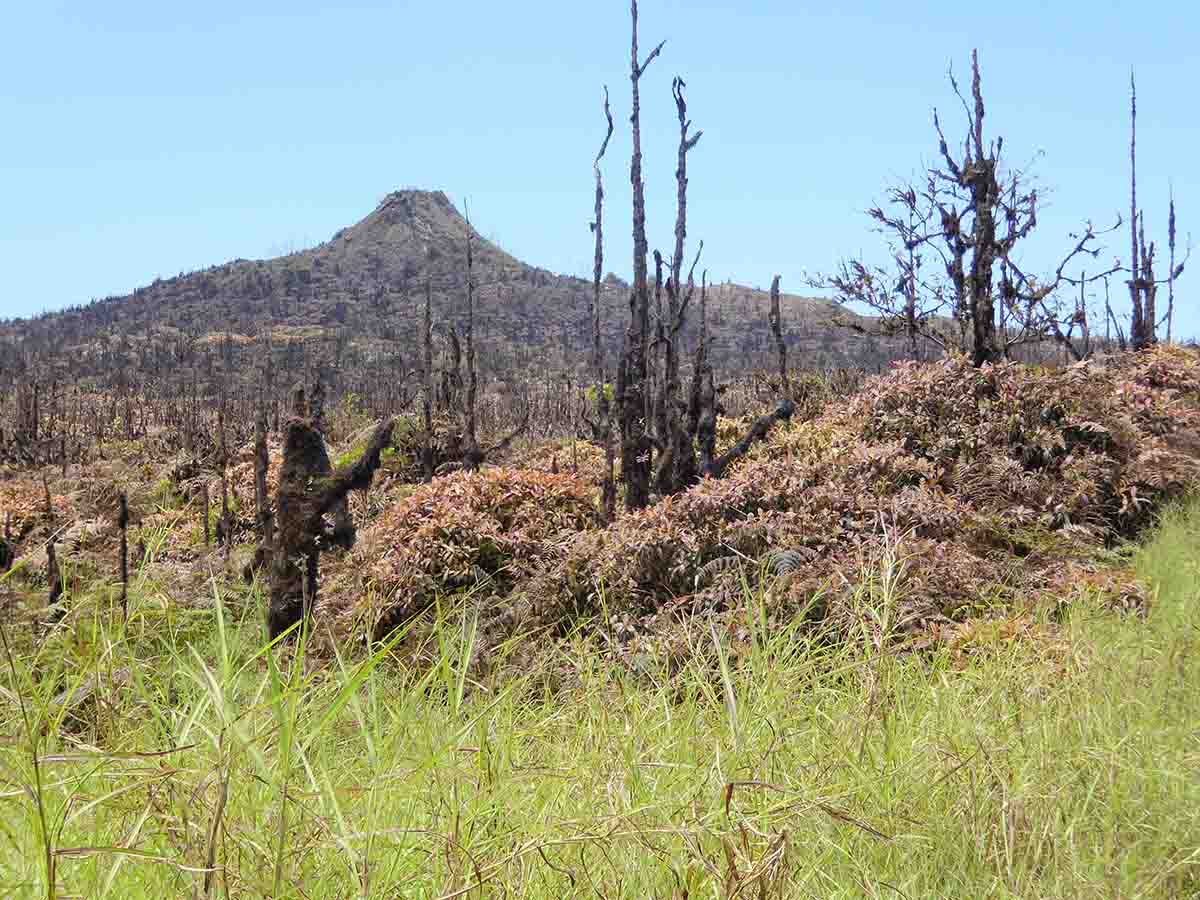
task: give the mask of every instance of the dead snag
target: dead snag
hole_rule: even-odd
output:
[[[0,540],[0,575],[10,569],[15,559],[15,548],[11,536],[11,516],[10,512],[6,511],[4,517],[3,537]]]
[[[475,287],[473,267],[472,229],[465,201],[464,212],[467,225],[466,250],[467,280],[467,308],[464,329],[465,357],[467,372],[466,392],[464,410],[464,446],[462,456],[462,467],[469,470],[477,469],[482,462],[484,454],[479,448],[476,423],[478,380],[474,335],[474,321]]]
[[[661,395],[656,404],[661,425],[656,429],[661,457],[656,470],[656,488],[664,495],[678,492],[693,484],[698,476],[694,443],[695,431],[689,427],[688,408],[681,396],[680,362],[681,356],[679,344],[694,291],[694,271],[703,249],[701,240],[685,282],[683,271],[687,224],[687,155],[700,142],[703,132],[690,133],[691,126],[684,94],[685,82],[676,76],[671,87],[676,106],[679,129],[676,176],[677,204],[673,249],[666,289],[667,300],[665,321],[660,321],[659,340],[662,345],[663,372],[659,384]]]
[[[774,411],[755,420],[748,431],[738,443],[712,462],[703,474],[716,478],[722,477],[732,463],[744,456],[756,442],[765,438],[776,423],[789,420],[793,414],[795,409],[793,402],[786,398],[781,400]]]
[[[1175,270],[1176,246],[1176,222],[1173,186],[1169,190],[1168,241],[1169,258],[1168,263],[1168,309],[1166,319],[1168,344],[1172,342],[1173,336],[1174,304],[1174,284],[1176,276]]]
[[[202,497],[203,540],[206,547],[210,545],[210,511],[209,484],[206,480],[201,489]]]
[[[706,270],[702,274],[700,299],[699,334],[694,358],[692,382],[689,394],[689,430],[696,434],[699,458],[698,469],[703,473],[711,468],[715,457],[717,406],[713,371],[707,355],[708,327],[707,323]]]
[[[423,380],[422,405],[424,430],[422,452],[422,460],[425,482],[431,481],[434,475],[433,425],[432,420],[433,388],[432,317],[432,294],[431,277],[427,267],[425,287],[424,315],[422,333],[423,354],[422,369]]]
[[[259,540],[253,560],[243,571],[243,577],[247,582],[252,581],[255,573],[261,570],[270,558],[273,541],[273,514],[270,508],[268,486],[269,455],[266,436],[267,430],[267,415],[266,406],[260,400],[256,416],[254,453],[255,475],[255,506]]]
[[[636,0],[631,0],[632,35],[630,76],[632,93],[632,146],[630,177],[633,194],[633,282],[630,301],[630,323],[618,372],[618,401],[620,413],[622,472],[625,482],[625,507],[631,510],[645,507],[649,502],[651,466],[651,447],[647,419],[648,345],[650,325],[645,204],[641,146],[639,82],[649,65],[659,54],[665,41],[659,44],[644,61],[639,59],[637,26],[638,9]]]
[[[790,396],[790,389],[787,366],[787,349],[782,332],[779,289],[780,281],[780,275],[775,275],[772,281],[770,292],[769,326],[775,341],[778,359],[778,371],[779,377],[778,390],[781,396],[786,397]]]
[[[59,605],[64,591],[64,584],[61,567],[57,557],[55,544],[51,541],[47,546],[47,568],[46,577],[49,588],[48,595],[48,605],[54,613],[56,618],[61,617],[63,611]]]
[[[285,424],[283,459],[276,499],[276,533],[274,551],[272,555],[268,627],[272,640],[309,617],[317,597],[320,553],[335,546],[347,549],[353,545],[355,534],[352,520],[338,510],[348,510],[347,495],[351,490],[368,488],[380,463],[382,452],[391,440],[394,419],[388,419],[377,427],[362,455],[353,463],[332,471],[323,438],[310,418],[295,416]],[[325,516],[332,513],[334,520],[332,527],[325,522]]]
[[[227,474],[229,457],[228,452],[224,420],[224,400],[223,398],[218,413],[218,425],[220,480],[221,504],[221,513],[216,530],[216,539],[227,559],[232,541],[233,515],[229,504]]]
[[[119,496],[117,524],[120,531],[119,546],[119,574],[121,582],[121,594],[120,598],[123,620],[127,622],[128,616],[128,556],[127,529],[129,521],[127,495],[123,490]]]
[[[601,328],[601,288],[603,264],[603,189],[600,165],[613,132],[613,121],[610,108],[608,90],[605,86],[603,109],[607,124],[606,134],[593,164],[595,183],[594,220],[590,225],[595,241],[591,313],[592,327],[592,356],[591,363],[597,409],[596,435],[604,445],[606,466],[602,490],[601,504],[605,521],[612,521],[615,516],[614,452],[612,438],[612,413],[605,378]]]
[[[1130,278],[1127,282],[1131,298],[1130,340],[1134,350],[1143,349],[1153,343],[1153,318],[1148,323],[1143,301],[1143,286],[1141,279],[1143,267],[1139,252],[1138,227],[1139,214],[1136,195],[1136,88],[1134,74],[1131,68],[1130,79],[1130,224],[1131,255],[1129,268]]]

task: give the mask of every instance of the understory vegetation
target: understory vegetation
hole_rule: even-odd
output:
[[[1078,591],[1066,605],[1038,604],[965,620],[936,646],[894,642],[902,598],[913,588],[903,544],[894,543],[862,573],[849,599],[854,628],[837,644],[798,625],[766,630],[750,615],[740,636],[696,617],[679,626],[694,652],[681,668],[650,654],[636,669],[613,659],[600,635],[569,635],[536,667],[475,673],[470,664],[479,636],[470,593],[439,607],[428,630],[420,667],[399,662],[386,646],[358,658],[316,659],[301,644],[270,651],[263,643],[260,591],[214,587],[208,607],[178,608],[142,575],[135,575],[130,620],[123,628],[104,590],[77,597],[70,617],[40,643],[6,626],[0,833],[0,879],[8,896],[45,896],[48,872],[63,897],[255,896],[286,897],[1182,897],[1200,890],[1200,744],[1195,701],[1200,684],[1195,608],[1200,595],[1200,505],[1170,508],[1147,544],[1114,549],[1109,564],[1131,567],[1150,600],[1141,615],[1115,610],[1100,591]],[[747,586],[746,609],[762,610],[766,595]]]
[[[1200,759],[1196,606],[1200,598],[1197,414],[1200,356],[1188,348],[1164,347],[1052,369],[1005,363],[975,369],[964,357],[898,365],[852,395],[794,417],[736,462],[729,473],[604,523],[600,494],[603,449],[580,439],[522,443],[500,464],[412,483],[402,428],[369,493],[355,491],[344,514],[360,534],[353,550],[330,550],[316,611],[280,642],[266,640],[267,583],[247,562],[255,552],[254,490],[275,490],[281,471],[277,442],[231,451],[225,490],[180,459],[158,464],[136,441],[108,445],[95,467],[2,483],[14,561],[0,582],[6,605],[0,704],[0,880],[14,897],[211,897],[1174,897],[1200,892]],[[118,538],[109,512],[121,496],[130,516],[128,581],[113,577]],[[357,421],[329,455],[354,463],[373,428]],[[751,413],[718,425],[718,449],[741,434]]]

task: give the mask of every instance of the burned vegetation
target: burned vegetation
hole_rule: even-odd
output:
[[[834,294],[832,304],[784,295],[779,275],[757,292],[709,283],[702,240],[688,245],[689,158],[705,151],[682,76],[668,81],[674,112],[674,224],[666,244],[652,246],[646,206],[640,101],[663,57],[663,42],[642,54],[634,1],[629,59],[632,281],[605,274],[605,164],[615,129],[609,88],[603,91],[591,206],[592,279],[571,281],[559,330],[519,332],[522,309],[532,323],[553,277],[519,265],[481,237],[443,194],[391,194],[368,220],[304,257],[282,291],[266,271],[240,272],[239,289],[278,313],[314,308],[246,330],[193,335],[151,327],[108,341],[86,374],[47,352],[49,320],[30,327],[28,343],[4,341],[0,567],[4,603],[68,618],[79,596],[100,594],[133,623],[152,583],[171,604],[207,602],[213,582],[261,608],[271,640],[323,623],[341,641],[372,644],[412,633],[435,611],[470,602],[493,648],[534,634],[556,639],[585,630],[628,659],[649,641],[683,653],[671,635],[685,617],[703,614],[734,628],[751,594],[774,623],[797,618],[848,641],[855,630],[847,590],[882,554],[904,552],[912,585],[902,613],[908,629],[924,634],[993,603],[1037,602],[1151,521],[1155,510],[1198,484],[1200,360],[1173,342],[1176,286],[1186,264],[1171,196],[1165,277],[1137,202],[1136,135],[1130,134],[1130,219],[1102,229],[1085,220],[1048,272],[1026,272],[1021,251],[1038,226],[1039,196],[1029,172],[1008,165],[1004,140],[986,130],[982,64],[972,52],[970,87],[949,79],[967,126],[958,138],[935,111],[930,138],[935,164],[867,212],[888,247],[886,265],[851,259],[812,282]],[[316,290],[365,247],[368,281],[354,281],[354,303]],[[1105,236],[1128,225],[1131,259],[1097,265]],[[863,358],[825,350],[841,339],[876,347],[870,365],[832,365]],[[1108,283],[1126,278],[1130,312],[1116,311]],[[120,304],[62,318],[64,333]],[[205,289],[218,304],[225,284],[211,275]]]

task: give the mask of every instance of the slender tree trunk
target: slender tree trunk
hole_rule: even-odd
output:
[[[780,276],[775,274],[770,289],[770,303],[768,319],[770,329],[775,341],[778,360],[779,392],[780,397],[787,397],[791,394],[787,364],[787,349],[782,332],[779,288],[780,284]]]
[[[605,378],[601,328],[601,289],[603,273],[603,188],[600,164],[613,132],[613,121],[610,108],[608,90],[605,86],[603,107],[607,125],[606,134],[593,165],[595,181],[594,220],[591,227],[594,238],[593,290],[591,311],[592,331],[591,365],[596,395],[598,428],[605,452],[605,467],[601,503],[604,519],[611,522],[615,516],[614,451],[612,437],[612,414]]]
[[[642,176],[639,81],[649,64],[661,52],[661,42],[644,61],[639,61],[637,24],[638,18],[637,0],[631,0],[632,35],[631,48],[631,73],[632,107],[631,115],[632,147],[630,178],[633,195],[633,281],[631,301],[631,324],[626,339],[626,350],[622,364],[621,392],[622,471],[625,482],[625,506],[631,510],[642,508],[649,502],[651,452],[646,411],[648,374],[647,347],[649,332],[649,293],[647,263],[648,245],[646,236],[644,187]]]
[[[467,270],[467,310],[464,334],[467,374],[466,397],[464,414],[465,422],[465,446],[462,460],[464,469],[477,469],[482,460],[477,437],[476,413],[478,380],[474,339],[474,290],[472,232],[468,213],[466,219],[468,227],[466,248]]]
[[[424,434],[422,457],[425,482],[431,482],[434,474],[432,407],[433,381],[432,328],[432,290],[430,277],[427,272],[425,288],[424,316],[422,334],[423,356],[423,394],[422,403]]]
[[[1176,275],[1176,222],[1173,186],[1170,191],[1168,225],[1168,246],[1169,250],[1168,290],[1167,334],[1166,338],[1169,345],[1173,341],[1174,294],[1174,283]]]

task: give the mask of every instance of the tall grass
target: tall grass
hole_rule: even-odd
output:
[[[886,554],[862,580],[862,640],[831,647],[793,629],[772,635],[751,615],[751,652],[732,654],[728,634],[696,624],[693,659],[679,671],[654,658],[636,671],[614,665],[588,637],[565,644],[538,670],[518,671],[500,659],[475,667],[479,625],[470,600],[439,609],[422,669],[410,671],[387,651],[314,664],[301,640],[271,648],[261,639],[260,595],[217,590],[207,608],[173,609],[137,579],[125,630],[102,598],[75,598],[73,613],[38,641],[9,626],[10,666],[0,704],[0,891],[19,897],[807,897],[1183,897],[1200,895],[1200,669],[1196,615],[1200,599],[1200,506],[1172,510],[1133,561],[1155,596],[1146,620],[1080,600],[1060,624],[1033,616],[1023,628],[980,626],[960,649],[907,654],[890,636],[905,576],[901,552]],[[87,683],[88,700],[55,701]]]

